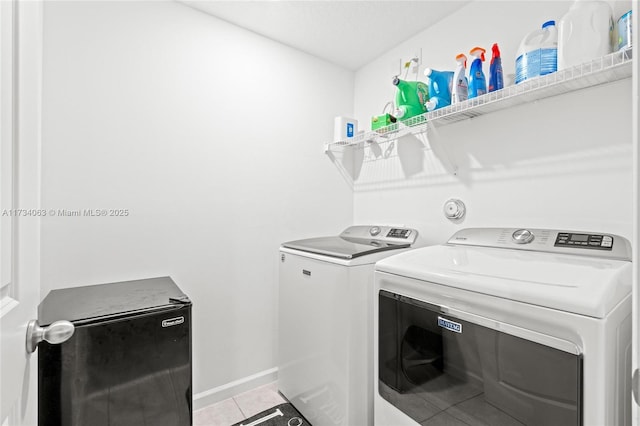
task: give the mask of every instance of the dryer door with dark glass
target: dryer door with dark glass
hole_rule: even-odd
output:
[[[379,292],[379,376],[378,391],[382,397],[420,424],[426,426],[450,424],[525,425],[581,425],[582,363],[581,356],[515,336],[443,313],[442,307],[384,291]]]

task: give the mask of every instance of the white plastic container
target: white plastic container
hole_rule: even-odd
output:
[[[334,142],[349,141],[353,139],[357,135],[358,131],[358,121],[354,119],[346,117],[341,116],[335,117],[334,124]]]
[[[577,0],[559,22],[558,35],[558,69],[564,69],[590,61],[608,54],[612,52],[614,22],[610,5],[605,1]]]
[[[519,46],[516,57],[516,84],[528,79],[551,73],[557,71],[557,58],[558,36],[555,21],[551,20],[544,23],[540,29],[533,31],[525,36]]]
[[[466,65],[467,57],[463,53],[459,53],[456,57],[457,66],[454,72],[452,85],[451,92],[451,103],[453,104],[465,101],[468,99],[468,82],[466,76]]]

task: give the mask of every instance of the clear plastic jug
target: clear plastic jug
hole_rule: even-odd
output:
[[[516,67],[516,84],[528,79],[548,74],[557,71],[557,58],[558,36],[555,21],[551,20],[544,23],[540,29],[530,32],[521,42],[517,52]]]

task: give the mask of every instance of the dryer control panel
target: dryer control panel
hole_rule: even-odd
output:
[[[599,233],[559,230],[523,228],[469,228],[459,231],[450,238],[447,243],[453,245],[463,245],[514,249],[521,250],[580,255],[631,261],[631,245],[627,239],[619,235]]]
[[[601,250],[607,250],[611,251],[613,248],[614,239],[611,235],[593,234],[571,233],[567,232],[565,233],[558,233],[556,239],[554,246],[557,247],[568,247]]]

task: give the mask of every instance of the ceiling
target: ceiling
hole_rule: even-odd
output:
[[[364,0],[340,1],[336,0],[314,1],[301,0],[293,1],[256,1],[180,0],[185,4],[223,20],[351,70],[356,70],[402,42],[467,4],[471,0],[368,1]]]

